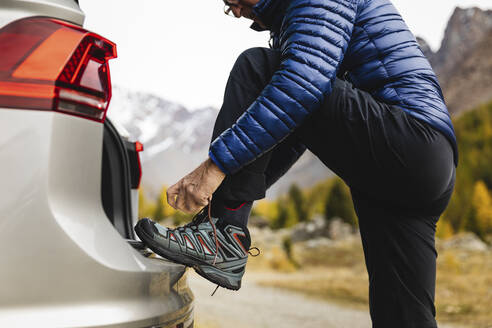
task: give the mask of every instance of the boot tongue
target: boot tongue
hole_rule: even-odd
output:
[[[191,221],[185,225],[185,227],[189,227],[193,225],[197,226],[207,221],[208,215],[208,205],[207,205],[195,215]]]
[[[214,225],[217,225],[218,221],[219,223],[219,218],[217,218],[213,216],[212,216],[211,220]],[[204,225],[208,225],[210,224],[210,220],[209,222],[208,217],[206,217],[206,218],[202,223],[201,221],[200,226]]]

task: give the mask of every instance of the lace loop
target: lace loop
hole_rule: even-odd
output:
[[[186,230],[186,228],[189,228],[193,230],[197,230],[198,229],[198,225],[204,222],[206,218],[206,214],[204,209],[203,209],[197,213],[193,218],[192,221],[191,221],[184,225],[176,228],[175,230],[182,232]]]
[[[248,251],[249,255],[253,256],[251,257],[256,257],[260,255],[261,253],[260,249],[257,247],[250,247]],[[250,251],[255,250],[256,252],[257,253],[253,253]]]

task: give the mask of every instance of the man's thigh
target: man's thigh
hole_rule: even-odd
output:
[[[333,85],[333,91],[326,99],[322,107],[306,120],[296,132],[299,139],[328,167],[344,180],[350,187],[371,194],[379,199],[389,201],[400,205],[429,204],[441,196],[448,187],[454,171],[452,148],[443,135],[415,119],[398,107],[392,106],[376,101],[369,93],[356,89],[348,82],[336,79]]]
[[[380,149],[376,149],[379,144],[382,117],[388,109],[375,101],[369,96],[352,88],[351,84],[345,81],[336,79],[334,83],[332,92],[326,99],[322,107],[306,120],[296,133],[310,151],[319,157],[321,161],[339,176],[349,185],[368,185],[372,178],[367,172],[376,174],[384,168],[396,163],[397,158],[390,158],[391,151],[384,154]]]

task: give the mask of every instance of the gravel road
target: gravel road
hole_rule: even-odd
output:
[[[254,280],[262,275],[256,274],[246,274],[242,287],[239,293],[220,288],[212,298],[210,295],[216,286],[190,271],[189,283],[195,294],[196,300],[195,316],[197,323],[197,328],[279,328],[312,328],[316,327],[333,328],[347,327],[354,328],[370,328],[371,324],[368,312],[359,310],[350,309],[319,300],[309,298],[297,293],[278,289],[258,286]],[[439,328],[458,328],[447,325],[440,325]]]

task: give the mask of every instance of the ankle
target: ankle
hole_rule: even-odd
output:
[[[252,207],[253,201],[235,200],[230,200],[219,198],[212,198],[211,205],[211,209],[212,215],[219,217],[225,213],[232,212],[244,209],[245,211],[248,207]]]
[[[212,199],[212,215],[225,223],[226,224],[231,224],[242,228],[246,228],[249,217],[252,207],[253,201],[222,201],[218,200],[214,202]]]
[[[251,205],[252,203],[252,201],[226,201],[228,200],[224,201],[223,205],[226,210],[232,211],[236,211],[240,209],[246,205]]]

